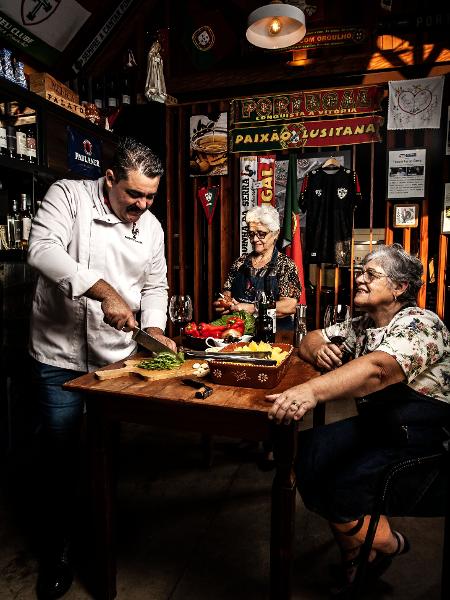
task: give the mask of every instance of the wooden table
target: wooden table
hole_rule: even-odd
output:
[[[270,569],[270,600],[288,600],[291,593],[291,567],[294,530],[296,484],[293,466],[297,444],[296,424],[277,426],[267,418],[269,405],[265,398],[268,393],[279,392],[316,376],[317,372],[295,355],[285,376],[279,385],[271,390],[236,387],[208,383],[215,391],[206,399],[195,399],[195,390],[182,384],[180,377],[156,381],[143,381],[134,376],[101,381],[92,373],[84,375],[66,384],[65,388],[84,392],[86,397],[90,460],[92,467],[93,521],[96,550],[96,572],[99,600],[111,600],[116,597],[115,506],[113,450],[114,427],[119,421],[214,434],[259,441],[273,439],[276,469],[272,487],[271,502]],[[123,365],[118,363],[106,368],[116,368]]]

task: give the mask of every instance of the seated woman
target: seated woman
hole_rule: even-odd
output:
[[[255,305],[262,291],[271,292],[276,300],[276,309],[278,318],[286,317],[295,313],[295,308],[301,293],[301,288],[296,263],[278,250],[275,246],[280,230],[279,212],[271,205],[254,207],[247,212],[246,219],[248,226],[248,235],[251,241],[253,249],[251,253],[242,255],[233,263],[224,286],[223,299],[214,301],[215,311],[225,314],[231,311],[245,310],[252,315],[256,309]]]
[[[364,258],[362,269],[357,273],[354,305],[365,314],[353,319],[352,332],[343,345],[356,358],[342,365],[343,349],[331,343],[322,329],[306,334],[300,348],[301,357],[328,373],[281,393],[268,396],[274,402],[268,417],[286,423],[300,418],[319,403],[331,401],[344,396],[361,397],[357,401],[358,416],[299,433],[297,473],[299,490],[306,506],[329,520],[342,554],[343,566],[341,570],[346,586],[351,586],[360,547],[364,540],[379,480],[385,468],[405,458],[441,451],[443,440],[448,437],[443,428],[450,420],[450,338],[448,330],[435,313],[417,307],[415,300],[422,283],[422,265],[418,259],[406,253],[400,245],[379,246]],[[393,557],[408,551],[409,543],[404,535],[392,529],[384,515],[380,520],[369,560],[369,573],[376,577],[380,576],[390,564]],[[430,483],[423,474],[415,473],[389,510],[390,514],[402,514],[402,497],[420,496]],[[336,324],[332,336],[339,334],[340,326]]]

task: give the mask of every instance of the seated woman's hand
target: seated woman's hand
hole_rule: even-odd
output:
[[[226,293],[221,297],[213,301],[214,310],[221,315],[230,313],[235,308],[232,308],[233,303],[235,302],[229,294]]]
[[[231,309],[234,312],[240,311],[244,311],[252,315],[255,311],[255,305],[252,303],[236,302],[234,299],[232,304]]]
[[[268,415],[269,419],[274,420],[278,423],[288,424],[293,420],[297,421],[301,419],[305,413],[312,409],[317,405],[317,401],[311,388],[307,383],[293,387],[279,394],[273,394],[265,396],[269,401],[274,400],[274,403],[270,410]]]
[[[342,358],[343,354],[340,348],[336,344],[326,343],[320,346],[317,351],[316,356],[316,366],[322,370],[330,371],[342,365]]]

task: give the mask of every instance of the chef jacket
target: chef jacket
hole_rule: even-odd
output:
[[[106,364],[124,359],[137,348],[130,332],[119,331],[104,323],[101,302],[82,295],[101,278],[113,287],[129,305],[143,328],[152,326],[164,329],[166,324],[167,296],[167,270],[164,252],[164,235],[160,222],[147,210],[135,224],[122,222],[110,209],[104,199],[104,177],[96,181],[84,180],[60,180],[50,187],[34,218],[29,242],[28,263],[39,271],[31,315],[30,353],[36,360],[49,365],[80,371],[90,371]]]

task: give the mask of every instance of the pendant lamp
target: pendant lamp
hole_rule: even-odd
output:
[[[281,2],[281,0],[273,0],[270,4],[262,6],[251,13],[248,18],[248,25],[246,36],[250,43],[258,47],[268,49],[277,49],[291,46],[301,41],[305,35],[306,31],[305,22],[305,16],[302,10],[295,6]]]

